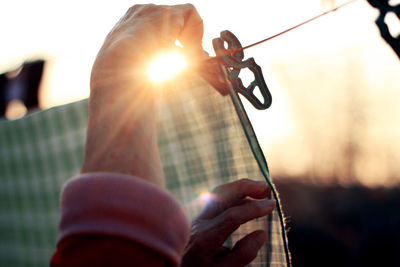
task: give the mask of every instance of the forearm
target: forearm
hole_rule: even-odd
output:
[[[136,43],[140,42],[124,36],[122,40],[117,37],[119,33],[118,26],[109,35],[99,53],[92,69],[88,127],[84,161],[81,173],[96,172],[114,172],[132,175],[148,181],[161,187],[164,185],[162,168],[157,145],[154,102],[155,97],[152,85],[145,75],[146,61],[138,51],[131,51],[138,48],[128,42]]]
[[[132,175],[162,187],[164,183],[163,172],[157,146],[157,142],[154,104],[156,91],[146,75],[146,70],[152,55],[163,49],[168,49],[174,46],[174,40],[179,39],[184,46],[186,52],[192,55],[202,55],[201,42],[203,31],[202,20],[193,6],[189,4],[174,6],[139,5],[132,7],[110,32],[98,54],[92,70],[88,128],[84,162],[81,173],[98,172],[114,172]]]
[[[154,97],[153,90],[144,82],[135,83],[130,80],[125,80],[125,84],[117,84],[113,88],[111,85],[105,86],[97,85],[91,91],[91,97],[89,109],[89,117],[85,158],[81,173],[104,171],[102,172],[114,172],[132,175],[146,180],[156,185],[163,186],[163,174],[162,167],[158,151],[154,109]]]

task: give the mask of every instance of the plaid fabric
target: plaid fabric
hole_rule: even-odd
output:
[[[76,175],[79,171],[83,157],[83,151],[87,119],[87,101],[75,103],[40,112],[15,121],[4,121],[0,123],[0,261],[0,266],[48,266],[50,257],[54,251],[58,233],[59,211],[59,196],[61,185],[70,177]]]
[[[69,178],[78,174],[83,157],[83,151],[87,119],[87,100],[54,108],[33,114],[15,121],[2,121],[0,125],[0,266],[47,266],[56,244],[59,218],[59,196],[61,185]],[[196,200],[202,191],[211,189],[217,185],[245,177],[257,180],[265,180],[264,176],[253,155],[245,134],[229,97],[223,97],[200,78],[194,77],[188,81],[176,84],[167,90],[161,90],[157,105],[159,137],[159,146],[168,188],[186,208],[190,216],[194,217],[201,207],[201,202]],[[270,242],[261,251],[250,266],[287,266],[284,245],[284,234],[279,214],[276,210],[270,217],[250,222],[240,227],[226,244],[231,245],[247,234],[257,229],[267,229],[270,235]]]
[[[218,185],[236,180],[240,178],[249,178],[262,181],[267,180],[272,185],[269,178],[268,168],[265,162],[255,160],[252,149],[262,154],[260,149],[254,144],[250,147],[237,114],[230,98],[221,96],[215,89],[199,78],[193,77],[173,86],[168,86],[168,90],[161,90],[158,104],[159,130],[159,147],[166,177],[167,187],[183,204],[192,218],[197,214],[201,207],[201,203],[196,200],[202,191],[211,189]],[[261,250],[250,266],[287,266],[284,245],[285,234],[282,230],[280,216],[276,210],[271,216],[250,222],[240,227],[232,236],[228,243],[230,245],[256,229],[264,229],[269,231],[270,242]],[[240,99],[235,97],[234,102],[241,107]],[[261,166],[266,175],[265,177],[261,171]]]

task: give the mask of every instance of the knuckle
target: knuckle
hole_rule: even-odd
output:
[[[250,179],[246,178],[242,178],[238,180],[236,185],[238,192],[239,192],[243,195],[254,182]]]
[[[214,188],[213,192],[222,192],[231,190],[235,190],[235,189],[239,190],[244,186],[246,186],[253,181],[247,178],[242,178],[240,179],[229,183],[223,184],[222,184]]]
[[[175,8],[181,10],[185,12],[191,12],[196,10],[195,6],[191,3],[186,3],[184,4],[179,4],[171,6],[173,8]]]
[[[239,219],[238,218],[237,213],[235,209],[229,209],[225,212],[224,223],[225,223],[231,227],[235,226],[236,225],[240,225]]]
[[[130,7],[127,12],[128,15],[131,15],[139,11],[144,8],[144,5],[142,4],[137,4],[135,5]]]
[[[239,189],[243,191],[247,188],[254,183],[251,179],[247,178],[242,178],[240,179],[236,182]]]
[[[128,15],[129,14],[133,13],[138,9],[143,5],[139,5],[137,4],[135,5],[130,7],[127,11]]]
[[[187,3],[183,5],[188,9],[186,10],[192,11],[196,10],[195,6],[191,3]]]
[[[223,192],[226,185],[227,184],[221,184],[223,185],[219,185],[216,187],[211,191],[212,193],[218,195],[222,193]]]
[[[242,178],[237,181],[240,182],[242,184],[252,183],[253,181],[251,179],[247,178]]]
[[[134,16],[132,15],[139,16],[145,15],[153,11],[156,7],[156,5],[152,4],[136,4],[128,9],[127,14],[129,16]]]
[[[171,10],[171,6],[164,5],[160,5],[159,7],[158,5],[159,10],[166,13],[168,12],[169,14]]]

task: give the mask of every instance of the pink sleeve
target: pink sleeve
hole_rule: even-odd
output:
[[[81,175],[67,182],[62,191],[61,198],[61,215],[59,243],[68,237],[78,234],[99,234],[125,238],[149,248],[169,259],[174,265],[178,266],[189,235],[189,225],[187,216],[180,205],[171,194],[143,180],[127,175],[112,173],[92,173]]]

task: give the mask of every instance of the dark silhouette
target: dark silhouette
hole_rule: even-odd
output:
[[[375,7],[375,8],[379,9],[380,14],[376,20],[376,23],[380,31],[382,37],[392,48],[400,59],[400,35],[399,35],[395,37],[391,35],[388,25],[385,22],[385,18],[388,12],[394,12],[400,21],[400,4],[393,6],[389,4],[389,0],[368,0],[371,6]]]
[[[20,71],[16,70],[11,72],[5,73],[0,75],[0,116],[4,117],[8,103],[14,100],[20,100],[26,107],[28,111],[35,109],[39,107],[39,100],[38,98],[40,82],[42,77],[45,62],[42,60],[37,60],[39,61],[29,62],[24,64],[20,69]]]
[[[384,188],[369,188],[358,185],[347,187],[336,185],[323,186],[298,182],[284,182],[280,179],[276,179],[283,207],[287,219],[289,246],[291,251],[293,266],[300,267],[305,266],[309,267],[316,266],[361,266],[365,267],[372,266],[383,266],[388,267],[400,266],[400,245],[398,241],[400,237],[400,187]]]

